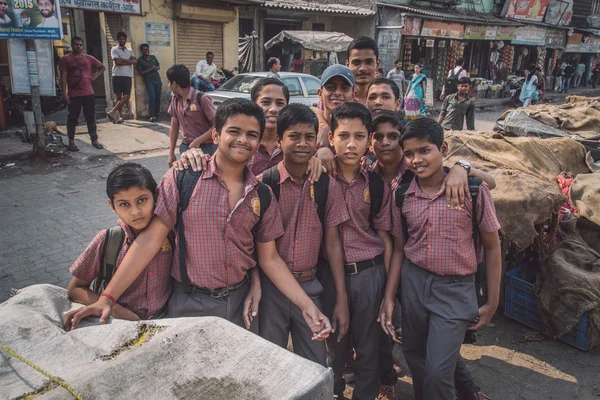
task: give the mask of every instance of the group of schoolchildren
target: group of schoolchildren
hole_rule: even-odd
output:
[[[475,330],[488,324],[498,304],[500,275],[499,226],[489,188],[495,186],[492,177],[461,160],[450,170],[442,165],[448,149],[441,126],[426,117],[405,125],[400,113],[399,89],[393,81],[375,77],[377,48],[372,38],[359,37],[348,46],[349,67],[333,64],[322,73],[319,108],[289,103],[289,91],[279,79],[266,78],[253,87],[250,99],[229,99],[217,108],[212,136],[217,151],[210,157],[197,148],[184,153],[158,184],[146,168],[131,162],[116,167],[107,178],[108,203],[119,217],[119,227],[100,232],[73,265],[69,294],[73,301],[88,305],[65,315],[65,328],[74,329],[85,316],[96,315],[105,324],[110,316],[129,320],[216,315],[251,330],[285,348],[291,335],[294,353],[334,370],[334,398],[344,399],[344,368],[350,353],[354,359],[354,399],[394,399],[398,373],[394,367],[392,338],[402,326],[402,347],[413,378],[415,399],[489,399],[474,383],[459,352],[468,329]],[[474,276],[483,259],[486,271],[487,302],[479,307]],[[116,254],[110,279],[106,279],[107,251]],[[102,291],[89,286],[102,277]],[[400,301],[401,323],[394,309]]]

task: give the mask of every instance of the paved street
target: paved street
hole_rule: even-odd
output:
[[[111,167],[124,160],[134,160],[149,168],[158,181],[167,170],[166,155],[164,148],[165,124],[156,126],[140,125],[136,120],[119,127],[105,123],[99,125],[100,140],[109,145],[119,156],[91,148],[85,135],[78,135],[80,150],[71,160],[43,163],[17,161],[16,167],[0,169],[2,188],[0,195],[0,264],[0,302],[9,298],[11,288],[19,288],[38,283],[49,283],[66,287],[70,279],[68,268],[98,231],[115,225],[116,219],[106,202],[105,181]],[[476,345],[464,345],[462,351],[478,385],[496,400],[597,399],[600,394],[600,383],[597,372],[600,368],[600,358],[591,353],[584,353],[560,342],[544,340],[525,327],[498,314],[491,325],[479,335]],[[141,142],[147,154],[131,153],[113,143],[128,132],[136,137],[135,142]],[[477,111],[476,129],[489,130],[502,111]],[[412,399],[411,377],[403,377],[398,384],[401,399]],[[399,357],[401,353],[397,346],[394,356]],[[152,133],[145,130],[156,129]],[[152,139],[145,138],[154,135]]]

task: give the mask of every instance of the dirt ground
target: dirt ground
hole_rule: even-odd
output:
[[[600,353],[581,351],[565,343],[543,337],[529,328],[498,313],[490,325],[478,334],[476,343],[472,345],[463,345],[461,352],[466,361],[477,385],[482,388],[487,395],[496,400],[589,400],[600,399]],[[399,379],[397,386],[398,400],[413,400],[412,381],[401,352],[400,345],[395,345],[394,356],[397,362],[408,374]],[[350,399],[352,394],[352,387],[348,386],[345,394]]]

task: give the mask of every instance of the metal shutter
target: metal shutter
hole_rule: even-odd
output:
[[[200,21],[182,20],[177,20],[176,62],[181,63],[187,66],[191,74],[195,71],[196,65],[199,61],[205,59],[205,54],[209,51],[214,52],[214,62],[219,68],[223,68],[223,24]]]

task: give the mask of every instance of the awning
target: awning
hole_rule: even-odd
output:
[[[277,44],[282,43],[286,40],[302,45],[306,49],[326,52],[330,51],[341,52],[346,51],[348,46],[353,39],[345,34],[336,32],[306,31],[302,31],[284,30],[263,45],[267,49],[268,49]]]
[[[425,7],[417,7],[381,2],[375,3],[380,6],[395,8],[406,12],[408,16],[424,16],[430,19],[446,21],[452,21],[464,23],[487,25],[512,26],[522,26],[522,23],[511,21],[493,16],[488,14],[470,13],[462,12],[459,10],[443,10]]]
[[[266,0],[262,7],[271,8],[293,10],[299,11],[318,12],[324,13],[361,16],[372,16],[376,14],[376,11],[371,9],[332,3],[324,4],[310,2],[297,0]]]

